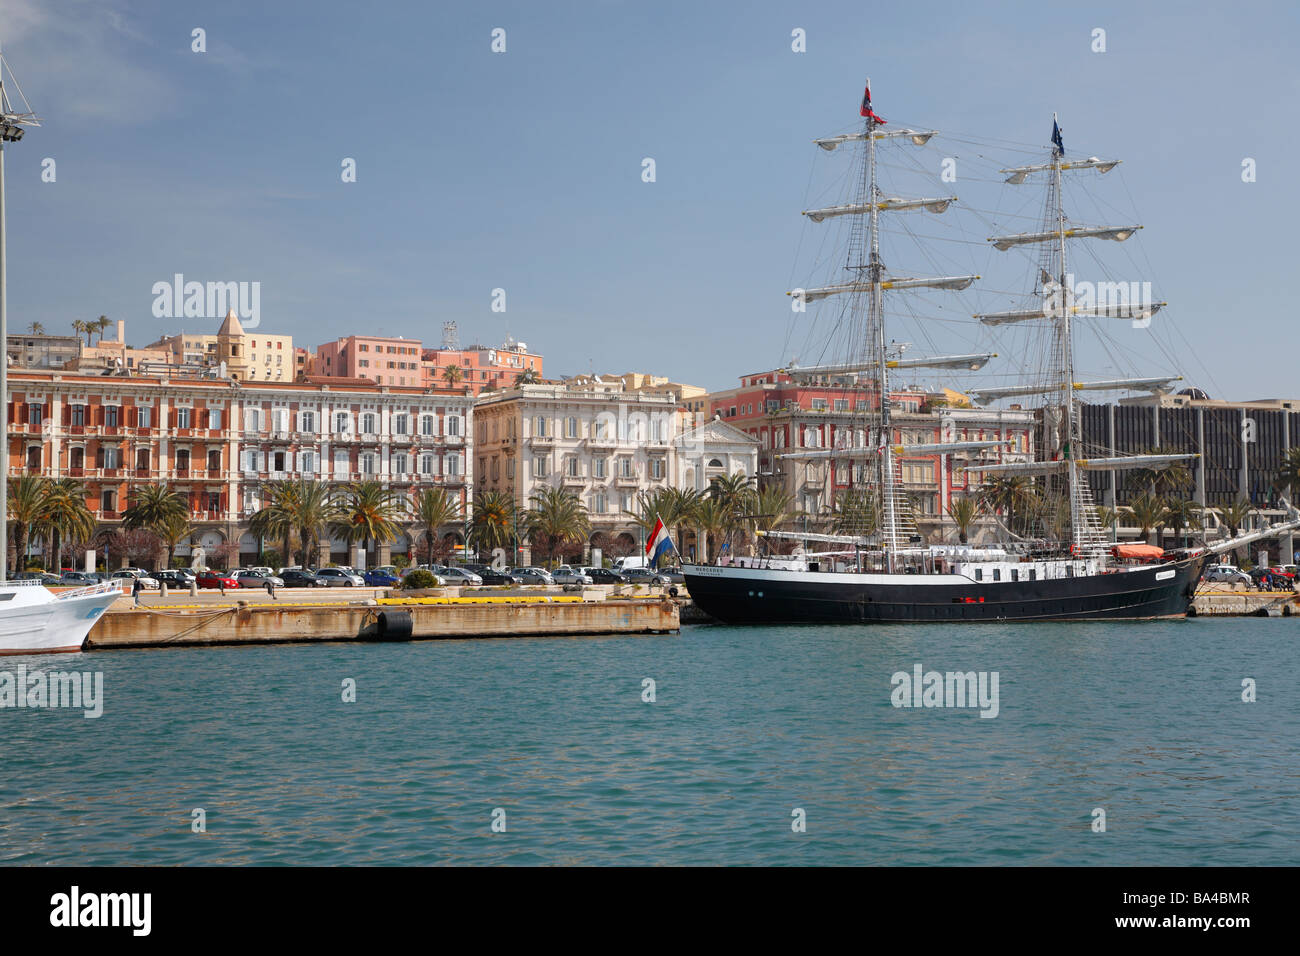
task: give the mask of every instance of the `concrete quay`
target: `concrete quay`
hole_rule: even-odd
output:
[[[405,593],[370,595],[350,593],[345,600],[338,592],[318,598],[310,589],[281,589],[275,598],[251,590],[245,595],[202,595],[202,601],[185,594],[145,597],[138,608],[129,596],[118,601],[93,627],[84,646],[86,650],[145,647],[333,641],[379,641],[669,633],[680,630],[678,604],[665,598],[609,598],[576,592],[534,593],[450,593],[461,589],[431,589],[427,592]]]

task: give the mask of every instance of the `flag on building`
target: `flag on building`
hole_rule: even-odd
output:
[[[657,568],[660,557],[669,550],[676,550],[668,531],[660,518],[656,517],[656,523],[647,541],[645,551],[646,558],[651,561],[652,567]]]
[[[885,125],[885,121],[873,112],[871,101],[870,81],[868,77],[860,110],[860,116],[872,119],[876,124]]]
[[[1054,112],[1053,123],[1053,131],[1051,139],[1054,146],[1054,154],[1059,157],[1064,155],[1065,152],[1063,144],[1062,134],[1058,124],[1056,115]]]

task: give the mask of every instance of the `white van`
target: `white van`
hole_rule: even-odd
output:
[[[612,570],[616,572],[620,572],[637,568],[643,568],[648,567],[647,560],[642,556],[626,556],[615,559],[612,565]]]

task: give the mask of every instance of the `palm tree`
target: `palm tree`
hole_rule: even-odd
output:
[[[106,315],[101,315],[95,320],[87,325],[91,328],[99,333],[101,344],[103,339],[103,333],[112,325],[112,321]]]
[[[59,479],[51,482],[47,489],[45,513],[40,523],[43,535],[52,542],[56,568],[61,567],[61,552],[64,541],[84,541],[89,539],[95,531],[95,519],[86,504],[86,490],[83,483],[74,479]]]
[[[773,531],[779,530],[792,515],[794,510],[794,496],[781,485],[769,484],[757,490],[754,500],[754,513],[750,521],[755,537]]]
[[[515,381],[515,385],[536,384],[540,381],[538,374],[535,369],[529,368],[517,375]]]
[[[1031,478],[1021,475],[991,475],[986,477],[979,491],[989,509],[995,512],[1005,513],[1006,518],[1005,527],[1013,533],[1017,533],[1016,517],[1018,512],[1026,511],[1032,504],[1034,491]]]
[[[1115,539],[1115,528],[1119,518],[1119,514],[1116,510],[1106,506],[1095,506],[1094,510],[1099,526],[1104,530],[1110,533],[1112,541]]]
[[[1228,526],[1230,538],[1237,536],[1255,510],[1253,504],[1245,497],[1239,499],[1231,505],[1219,509],[1220,518]],[[1242,549],[1234,549],[1239,564],[1243,555]]]
[[[1279,466],[1275,487],[1289,498],[1293,492],[1300,489],[1300,447],[1295,447],[1286,452]]]
[[[663,489],[658,504],[658,515],[664,522],[665,526],[673,530],[673,539],[677,547],[681,547],[683,526],[688,525],[702,497],[701,493],[692,489],[681,489],[668,487]]]
[[[187,507],[184,512],[165,518],[151,529],[158,537],[167,550],[167,566],[170,567],[174,564],[176,547],[183,541],[190,539],[194,531],[194,526],[191,522]]]
[[[30,323],[29,332],[34,335],[41,335],[45,333],[45,328],[41,322],[37,321]]]
[[[1202,528],[1202,507],[1197,503],[1188,499],[1177,498],[1167,502],[1165,522],[1174,529],[1176,541],[1181,539],[1184,527],[1193,528]],[[1185,540],[1181,542],[1185,546],[1187,542]]]
[[[980,501],[977,497],[961,496],[951,500],[946,509],[949,516],[955,522],[958,532],[959,542],[964,545],[968,543],[969,530],[971,525],[977,520],[983,509]]]
[[[831,533],[842,535],[872,535],[879,529],[879,509],[876,496],[873,490],[862,488],[855,488],[840,492],[835,498],[831,511]]]
[[[692,516],[694,523],[700,531],[702,548],[701,563],[707,563],[709,555],[713,553],[712,544],[715,539],[726,534],[731,528],[734,518],[720,497],[704,496],[699,501]]]
[[[282,542],[282,554],[287,562],[292,560],[290,548],[292,532],[296,526],[299,496],[299,483],[289,480],[275,480],[261,484],[262,506],[250,519],[249,532],[261,539],[279,537]],[[304,567],[312,566],[313,562],[304,559],[302,563]]]
[[[427,550],[426,563],[432,564],[437,533],[440,528],[457,523],[461,518],[461,510],[458,496],[453,496],[444,488],[422,490],[414,502],[413,515],[419,528],[423,531]]]
[[[189,523],[189,506],[186,498],[182,493],[172,490],[166,482],[139,486],[131,493],[127,507],[122,516],[124,528],[128,530],[142,529],[155,533],[161,539],[160,529],[169,521]],[[170,549],[168,559],[169,565],[172,555]]]
[[[1166,506],[1160,498],[1149,493],[1144,493],[1133,500],[1129,507],[1129,516],[1131,521],[1139,527],[1141,537],[1148,542],[1152,531],[1160,529],[1164,525],[1167,514]]]
[[[488,491],[476,495],[472,503],[471,514],[470,538],[476,547],[489,551],[496,548],[504,548],[512,539],[512,531],[515,518],[515,503],[513,497],[502,492]]]
[[[1129,480],[1132,488],[1146,488],[1150,495],[1168,499],[1176,493],[1185,489],[1192,483],[1192,475],[1185,463],[1177,461],[1162,466],[1132,469]],[[1145,453],[1154,455],[1177,454],[1177,450],[1157,447]]]
[[[331,534],[351,544],[361,542],[365,552],[369,553],[371,540],[377,543],[391,541],[399,535],[403,509],[394,492],[382,487],[378,481],[364,481],[349,484],[337,495],[330,525]]]
[[[30,530],[40,525],[46,514],[46,502],[50,480],[33,474],[9,478],[7,503],[8,519],[14,546],[14,559],[8,566],[24,570],[24,546]]]
[[[445,368],[443,372],[443,377],[449,386],[454,387],[459,384],[463,377],[462,371],[458,365],[453,364]]]
[[[589,534],[591,527],[586,508],[574,492],[559,488],[546,487],[539,490],[531,496],[532,507],[527,516],[528,531],[531,543],[545,543],[549,567],[558,544],[584,541]]]
[[[740,524],[743,516],[751,514],[754,494],[753,479],[739,472],[732,474],[712,477],[707,493],[721,502],[732,519],[732,526],[727,530],[732,530]]]
[[[294,505],[292,516],[294,529],[298,532],[300,546],[302,550],[302,565],[306,567],[314,565],[317,561],[311,557],[318,553],[322,532],[335,520],[337,505],[331,486],[323,481],[302,479],[295,483],[292,498]]]
[[[79,320],[73,320],[71,324],[79,340],[80,334],[85,334],[89,335],[89,325],[86,321],[78,319]]]

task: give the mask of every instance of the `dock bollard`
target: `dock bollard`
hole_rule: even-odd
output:
[[[193,579],[190,583],[189,588],[189,592],[191,597],[198,598],[198,591],[197,580]]]
[[[168,586],[166,581],[162,581],[160,584],[160,597],[166,598],[168,594]]]

